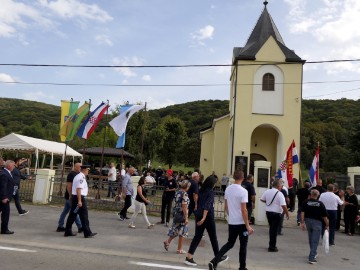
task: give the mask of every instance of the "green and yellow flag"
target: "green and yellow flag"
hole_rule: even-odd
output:
[[[61,100],[61,114],[60,129],[61,131],[61,129],[68,118],[75,113],[78,107],[79,103],[79,101],[73,101]],[[63,143],[66,139],[66,137],[61,135],[60,134],[60,138]]]
[[[72,140],[78,129],[82,121],[89,111],[90,109],[90,103],[86,102],[79,108],[78,108],[76,112],[68,118],[60,130],[60,131],[59,135],[65,137],[65,141],[69,141]]]

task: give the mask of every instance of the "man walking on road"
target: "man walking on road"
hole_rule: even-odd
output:
[[[278,248],[276,247],[278,231],[281,222],[281,218],[282,212],[285,212],[286,218],[289,219],[289,215],[285,198],[282,192],[281,193],[282,186],[278,180],[274,180],[272,184],[273,188],[265,191],[261,197],[260,200],[266,204],[266,215],[268,220],[269,226],[269,243],[268,252],[278,252]]]
[[[97,234],[92,232],[89,225],[87,204],[86,201],[86,197],[88,194],[88,185],[86,179],[87,174],[90,169],[90,165],[81,165],[81,169],[80,173],[76,175],[73,181],[72,192],[72,197],[71,201],[72,205],[70,213],[67,220],[64,236],[66,237],[70,236],[74,236],[77,234],[72,233],[72,225],[78,213],[80,218],[83,230],[84,236],[86,238],[91,238]]]
[[[29,213],[29,211],[22,209],[22,207],[20,203],[20,199],[19,194],[20,184],[21,180],[25,180],[26,178],[26,176],[21,173],[19,169],[19,167],[23,161],[27,160],[26,159],[16,158],[14,159],[15,165],[15,166],[12,172],[12,174],[14,182],[14,189],[13,196],[15,204],[20,217]]]
[[[74,166],[73,170],[68,174],[67,179],[66,188],[64,197],[65,201],[63,210],[59,217],[58,226],[56,231],[59,232],[63,232],[65,231],[64,224],[65,218],[68,213],[69,213],[71,208],[72,190],[73,181],[76,175],[80,173],[81,167],[81,163],[75,163]],[[75,221],[76,225],[78,228],[78,232],[81,233],[83,231],[80,219],[78,215],[76,215]]]
[[[252,234],[254,231],[249,224],[247,209],[246,204],[248,201],[248,194],[246,190],[241,185],[244,179],[244,174],[241,170],[236,170],[233,175],[235,183],[226,188],[224,197],[225,201],[224,207],[226,212],[228,215],[228,242],[221,248],[219,252],[208,264],[209,270],[213,270],[217,268],[217,264],[223,260],[223,256],[231,249],[232,249],[235,243],[238,237],[240,241],[240,245],[239,258],[240,266],[239,270],[247,270],[246,265],[247,246],[248,240],[248,236]]]
[[[120,220],[129,219],[131,219],[127,217],[127,213],[128,207],[129,209],[132,204],[132,198],[134,195],[133,185],[131,180],[131,176],[133,175],[135,169],[133,168],[135,167],[129,167],[122,181],[122,196],[125,201],[123,209],[121,210],[119,214],[119,218]]]
[[[311,265],[317,263],[316,256],[317,258],[317,249],[322,229],[322,221],[324,222],[327,230],[329,229],[329,222],[328,222],[326,209],[323,203],[317,199],[319,196],[319,190],[313,189],[310,194],[310,198],[303,203],[301,210],[301,227],[303,230],[307,229],[308,233],[309,242],[310,248],[310,252],[308,257],[308,261]]]
[[[322,193],[320,196],[319,201],[323,202],[327,211],[327,215],[329,220],[329,245],[331,246],[335,246],[335,232],[337,216],[338,205],[343,205],[344,202],[336,195],[334,194],[333,189],[333,184],[328,184],[327,187],[327,192]],[[324,227],[322,231],[323,233],[324,231]]]

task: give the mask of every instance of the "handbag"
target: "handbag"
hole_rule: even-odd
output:
[[[182,211],[181,212],[177,211],[175,213],[174,211],[173,219],[173,223],[184,223],[185,221],[185,217]]]

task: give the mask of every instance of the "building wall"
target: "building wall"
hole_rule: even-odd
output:
[[[213,169],[219,178],[224,173],[228,174],[227,173],[228,161],[229,139],[229,117],[226,117],[216,121],[216,125],[214,127],[214,160]],[[205,176],[211,175],[211,171],[209,174],[205,174]]]
[[[213,167],[214,149],[214,131],[212,128],[201,134],[201,144],[200,165],[200,171],[205,175],[207,175],[209,171],[211,172]],[[203,173],[205,172],[206,174]]]

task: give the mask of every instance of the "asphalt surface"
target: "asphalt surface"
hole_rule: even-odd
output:
[[[74,237],[64,237],[62,233],[56,232],[58,218],[62,208],[49,206],[26,204],[22,206],[27,210],[31,210],[27,216],[18,216],[15,206],[11,205],[10,229],[16,232],[12,235],[0,235],[0,269],[8,270],[17,269],[100,269],[169,269],[208,269],[207,264],[213,256],[211,247],[207,234],[203,239],[203,243],[196,251],[194,258],[198,266],[189,267],[184,264],[185,255],[176,254],[177,239],[171,243],[168,253],[164,250],[163,243],[167,236],[167,228],[159,223],[151,230],[147,229],[143,217],[139,215],[135,224],[137,229],[129,229],[127,221],[120,221],[115,212],[102,212],[89,209],[89,216],[91,231],[99,233],[94,238],[85,239],[81,233]],[[312,266],[306,261],[309,250],[307,234],[296,225],[295,213],[291,213],[290,221],[286,221],[282,236],[278,236],[279,253],[271,253],[267,252],[268,240],[268,226],[253,226],[255,233],[249,237],[247,260],[247,266],[248,270],[283,269],[299,270],[306,269],[345,269],[358,270],[360,263],[360,235],[348,236],[340,232],[336,233],[335,240],[336,246],[330,248],[330,252],[326,254],[320,245],[318,251],[318,263]],[[218,267],[218,269],[239,269],[238,258],[239,246],[238,242],[228,254],[230,259]],[[227,224],[223,222],[217,222],[217,230],[219,245],[222,246],[227,241]],[[189,239],[194,233],[194,220],[190,223]],[[159,221],[159,217],[149,216],[150,221],[154,223]],[[187,239],[184,246],[187,251],[191,240]],[[75,224],[72,231],[77,231]]]

